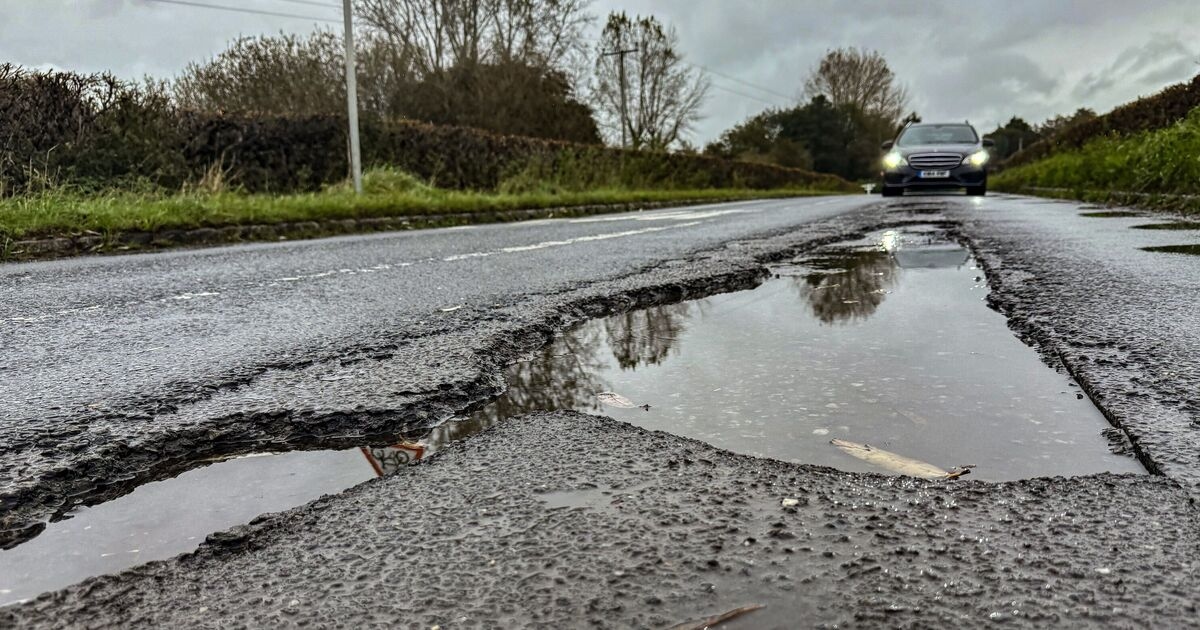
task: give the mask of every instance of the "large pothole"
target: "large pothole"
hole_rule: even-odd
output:
[[[528,359],[509,367],[507,393],[474,413],[424,434],[398,437],[394,445],[335,451],[296,452],[230,459],[143,487],[115,501],[77,511],[30,542],[0,553],[0,603],[11,603],[85,579],[194,549],[208,534],[341,490],[424,457],[449,442],[529,411],[568,409],[598,412],[636,424],[698,439],[740,453],[863,472],[914,473],[972,465],[971,477],[991,481],[1100,472],[1145,472],[1138,462],[1105,437],[1106,420],[1067,376],[1046,365],[1008,330],[1004,317],[985,307],[986,283],[966,250],[929,225],[875,233],[864,240],[831,245],[774,268],[773,277],[757,289],[626,313],[586,323],[566,333]]]

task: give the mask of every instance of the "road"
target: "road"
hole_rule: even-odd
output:
[[[8,609],[9,622],[27,626],[82,618],[102,625],[132,614],[144,624],[212,622],[245,613],[258,622],[329,622],[328,614],[369,610],[423,624],[495,619],[545,623],[585,617],[618,625],[656,625],[745,600],[759,592],[729,575],[796,582],[796,590],[768,597],[777,610],[847,625],[888,618],[917,623],[922,609],[948,622],[965,614],[1031,626],[1065,621],[1179,624],[1194,614],[1200,554],[1194,492],[1200,476],[1200,310],[1200,257],[1143,251],[1141,247],[1196,242],[1196,232],[1134,230],[1148,218],[1086,218],[1077,204],[1016,197],[921,197],[887,201],[865,196],[740,203],[604,217],[1,266],[0,338],[11,353],[1,369],[0,496],[11,543],[37,531],[23,526],[58,512],[69,496],[101,501],[215,454],[330,444],[432,423],[501,390],[500,369],[570,323],[609,312],[755,285],[766,263],[871,228],[907,222],[937,222],[966,239],[986,267],[992,305],[1008,315],[1010,327],[1055,366],[1071,371],[1157,477],[1089,477],[946,488],[743,458],[683,440],[564,413],[547,420],[552,436],[519,422],[452,449],[424,466],[258,522],[248,530],[218,537],[196,555],[58,593],[38,604]],[[658,515],[657,523],[601,510],[573,510],[562,531],[535,527],[563,516],[538,498],[544,491],[579,492],[589,478],[612,490],[636,485],[640,513]],[[429,558],[429,572],[400,572],[380,584],[370,559],[399,540],[427,551],[449,545],[457,552]],[[779,527],[773,487],[811,497]],[[712,496],[747,509],[704,508],[704,520],[692,515],[698,482],[708,483]],[[637,546],[646,530],[669,524],[679,555],[659,540]],[[578,558],[578,569],[536,567],[545,554]],[[738,552],[747,538],[782,541],[759,555]],[[811,555],[815,568],[764,568]],[[933,505],[957,506],[952,527]],[[492,565],[507,548],[531,553]],[[254,587],[227,593],[231,575]],[[584,545],[588,523],[606,533]],[[393,600],[401,591],[419,597],[400,607]],[[716,599],[690,588],[715,583]],[[631,561],[658,557],[670,570]],[[671,481],[684,461],[688,481]],[[528,604],[534,617],[509,616]],[[504,586],[531,579],[529,591]],[[421,586],[433,574],[441,590]],[[200,609],[191,593],[209,593]]]
[[[375,424],[332,427],[317,432],[322,438],[365,430],[386,433],[400,428],[395,416],[417,405],[419,418],[402,418],[407,423],[438,420],[482,395],[475,382],[494,360],[486,350],[498,328],[521,328],[546,316],[547,296],[562,295],[741,239],[752,239],[866,207],[871,199],[865,196],[740,203],[571,220],[545,221],[128,256],[77,259],[1,266],[0,345],[10,350],[0,371],[0,470],[0,515],[17,527],[14,506],[61,505],[66,495],[91,495],[93,481],[101,485],[137,475],[139,481],[179,470],[175,462],[158,471],[164,460],[202,459],[212,447],[251,451],[281,418],[304,415],[308,431],[321,418],[341,426],[341,416],[373,411]]]

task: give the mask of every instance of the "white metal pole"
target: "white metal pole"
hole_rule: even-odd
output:
[[[353,21],[352,0],[343,0],[345,52],[344,56],[349,130],[351,167],[355,192],[359,195],[363,192],[357,97],[355,47],[353,33]]]

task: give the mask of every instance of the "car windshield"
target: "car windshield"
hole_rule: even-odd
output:
[[[978,141],[975,131],[968,125],[926,125],[910,127],[903,132],[896,143],[900,146],[930,145],[937,144],[973,144]]]

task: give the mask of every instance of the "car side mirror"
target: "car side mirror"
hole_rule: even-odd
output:
[[[990,138],[984,138],[982,141],[982,146],[985,148],[991,148],[995,147],[995,141]]]
[[[881,149],[885,151],[891,149],[894,145],[894,141],[888,140],[881,143]]]

